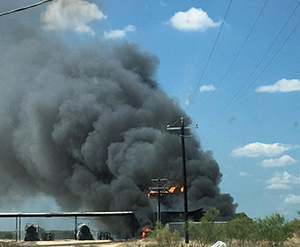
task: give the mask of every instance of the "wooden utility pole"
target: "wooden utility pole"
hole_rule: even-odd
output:
[[[185,236],[185,243],[189,243],[188,221],[188,205],[187,186],[187,176],[186,167],[185,148],[185,144],[184,137],[185,129],[198,128],[197,124],[195,127],[185,127],[184,123],[184,119],[182,116],[180,124],[181,123],[179,127],[172,127],[169,125],[167,125],[167,130],[171,131],[174,130],[180,130],[181,132],[181,136],[182,153],[183,173],[183,178],[184,198],[184,220],[185,224],[184,228]]]
[[[152,191],[155,191],[158,197],[157,203],[158,201],[157,208],[157,221],[160,222],[161,222],[161,206],[160,208],[161,200],[161,194],[163,194],[167,193],[166,191],[170,188],[166,186],[167,180],[168,179],[164,179],[159,178],[155,179],[151,179],[152,182],[154,186],[148,188]],[[163,183],[165,184],[160,184]]]

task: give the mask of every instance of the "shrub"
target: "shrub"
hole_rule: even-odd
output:
[[[155,246],[160,247],[176,247],[180,246],[181,242],[181,240],[179,232],[176,230],[172,233],[167,225],[165,226],[162,224],[158,222],[157,222],[155,227],[153,231],[151,231],[150,236],[155,242]]]
[[[197,246],[203,247],[211,243],[213,243],[217,241],[220,236],[220,229],[217,224],[214,224],[214,222],[218,216],[219,212],[216,208],[210,208],[204,215],[201,220],[201,224],[197,224],[193,222],[189,222],[188,226],[190,237],[190,239],[195,241],[199,245]]]
[[[300,236],[300,221],[299,219],[295,219],[291,221],[292,222],[287,223],[293,234],[296,234],[299,238]]]
[[[291,237],[293,232],[289,224],[288,224],[283,216],[277,213],[275,213],[270,216],[268,216],[262,219],[257,220],[258,224],[259,234],[260,239],[266,241],[272,246],[282,246],[285,241],[290,237]]]
[[[256,233],[257,231],[257,224],[250,218],[247,215],[243,214],[238,214],[234,219],[227,223],[227,237],[228,237],[230,241],[236,240],[239,246],[245,246],[246,242],[251,242],[253,243],[257,241]]]

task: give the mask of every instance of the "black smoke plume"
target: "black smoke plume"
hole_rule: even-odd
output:
[[[70,46],[52,36],[42,33],[32,20],[39,19],[33,11],[33,17],[24,20],[24,15],[15,15],[0,19],[0,130],[1,202],[3,206],[13,202],[12,194],[18,191],[25,197],[43,193],[54,198],[62,210],[85,210],[106,211],[133,210],[140,226],[152,224],[150,219],[155,211],[155,200],[147,198],[148,188],[151,184],[151,178],[167,178],[175,184],[182,184],[182,165],[180,137],[177,133],[167,131],[165,126],[186,115],[182,109],[160,89],[155,79],[155,73],[159,62],[157,57],[141,50],[136,45],[125,43],[112,47],[103,43]],[[203,151],[196,137],[186,139],[189,208],[193,210],[213,206],[220,210],[222,218],[232,217],[236,207],[230,195],[220,193],[219,185],[222,176],[218,165],[210,153]],[[164,210],[182,210],[182,195],[171,195],[164,200]],[[190,119],[186,118],[186,124],[190,124]]]

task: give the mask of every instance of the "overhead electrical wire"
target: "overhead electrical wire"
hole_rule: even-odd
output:
[[[24,7],[12,10],[6,12],[0,13],[0,17],[3,16],[11,14],[22,11],[38,6],[48,2],[55,1],[53,0],[45,0],[38,2],[34,4],[29,5]]]
[[[300,21],[299,21],[284,41],[277,51],[272,57],[266,65],[258,75],[251,83],[246,89],[245,93],[244,91],[240,96],[239,95],[257,68],[261,63],[263,60],[267,55],[285,28],[299,6],[300,4],[300,0],[297,5],[295,7],[293,11],[279,32],[259,62],[255,68],[248,77],[247,79],[239,89],[237,93],[236,93],[222,110],[219,114],[218,116],[224,113],[227,109],[234,101],[238,96],[240,97],[239,98],[243,96],[251,87],[257,80],[262,74],[270,65],[285,45],[300,24]]]
[[[231,70],[233,66],[237,60],[242,51],[246,44],[253,31],[257,24],[266,6],[269,0],[266,0],[259,13],[255,21],[246,37],[238,51],[231,63],[230,65],[224,74],[222,78],[217,85],[214,90],[205,101],[199,108],[201,108],[209,101],[216,91],[220,86],[228,74]]]
[[[258,75],[250,84],[246,89],[238,98],[238,99],[244,95],[258,79],[262,74],[269,66],[273,61],[285,45],[292,35],[300,25],[300,19],[288,36],[284,41],[277,51],[272,57],[266,65],[261,71]],[[289,22],[292,17],[299,6],[300,4],[300,0],[297,5],[295,7],[293,11],[284,25],[274,40],[265,54],[262,58],[258,65],[255,67],[255,71],[261,62],[266,56],[269,52],[274,44]],[[247,79],[251,77],[254,73],[253,71]]]
[[[247,88],[245,92],[243,94],[242,93],[240,97],[244,95],[246,92],[246,91],[250,89],[251,87],[257,80],[261,75],[270,65],[282,49],[290,38],[291,38],[292,35],[296,30],[299,26],[300,25],[300,21],[299,21],[294,28],[287,38],[285,40],[278,50],[277,51],[272,57],[267,64],[259,74],[252,82]]]
[[[246,85],[246,84],[254,74],[255,73],[262,62],[266,57],[283,31],[286,27],[289,22],[296,11],[300,4],[300,0],[297,5],[295,7],[287,20],[282,27],[273,41],[270,45],[267,50],[261,58],[260,60],[252,71],[247,78],[244,84],[242,85]],[[245,92],[238,97],[240,98]],[[262,73],[258,74],[261,75],[261,74]],[[247,91],[248,87],[246,90]]]
[[[205,73],[207,69],[213,54],[217,43],[219,39],[221,33],[226,19],[230,9],[232,2],[232,0],[230,0],[225,14],[220,28],[218,34],[214,43],[211,51],[207,61],[205,65],[204,69],[201,75],[198,83],[192,95],[193,96],[194,96],[200,86]]]

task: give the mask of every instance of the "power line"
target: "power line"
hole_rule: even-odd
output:
[[[6,12],[0,13],[0,17],[3,16],[11,14],[22,11],[38,6],[48,2],[52,1],[54,0],[45,0],[38,2],[34,4],[29,5],[24,7],[12,10]]]
[[[201,84],[203,78],[209,64],[215,49],[216,45],[218,41],[222,30],[226,19],[230,8],[232,3],[232,0],[230,0],[230,1],[227,8],[225,15],[220,28],[217,36],[211,51],[207,61],[205,65],[204,69],[201,75],[198,83],[192,95],[193,96],[194,96],[198,89]]]
[[[259,13],[257,17],[248,34],[242,44],[239,50],[228,68],[224,74],[222,78],[217,85],[215,89],[209,96],[206,100],[199,108],[202,108],[210,99],[214,94],[215,92],[220,86],[232,68],[238,58],[240,54],[247,42],[257,24],[267,4],[269,0],[266,0]]]
[[[285,40],[277,51],[258,75],[250,84],[246,89],[239,97],[238,99],[242,97],[251,87],[257,80],[262,74],[269,66],[273,61],[285,45],[295,31],[298,27],[300,24],[300,20]],[[285,28],[292,17],[299,6],[300,4],[300,0],[297,5],[295,7],[293,11],[285,23],[276,37],[272,43],[269,48],[253,71],[247,79],[247,82],[250,78],[254,73],[254,72],[269,52],[278,38]]]
[[[300,4],[300,0],[297,5],[295,7],[293,11],[290,15],[289,17],[273,41],[270,45],[267,50],[261,58],[260,60],[252,71],[247,78],[242,87],[242,89],[254,74],[262,62],[268,54],[283,31],[284,30],[291,19],[295,12],[299,6]],[[240,95],[238,99],[245,94],[249,87],[248,87],[245,92]],[[262,73],[262,71],[257,78],[256,77],[255,82],[258,78]],[[251,88],[251,84],[252,84],[251,82],[250,86]],[[264,68],[263,71],[265,70]],[[241,91],[240,89],[239,92]]]
[[[247,88],[245,92],[240,95],[239,98],[243,96],[257,80],[262,74],[270,65],[282,49],[295,31],[298,27],[300,24],[300,20],[293,29],[288,36],[284,41],[277,51],[272,57],[266,65],[258,75],[251,83]],[[237,93],[233,96],[229,102],[223,109],[219,114],[220,115],[226,111],[227,109],[234,101],[238,96],[252,75],[253,75],[254,71],[253,71],[247,79],[239,89]],[[298,7],[300,3],[300,1],[296,6],[286,22],[279,32],[275,39],[267,51],[264,55],[259,63],[260,64],[276,41],[283,30],[286,26],[289,21],[295,12]],[[256,71],[256,68],[259,66],[256,66],[255,69]]]

